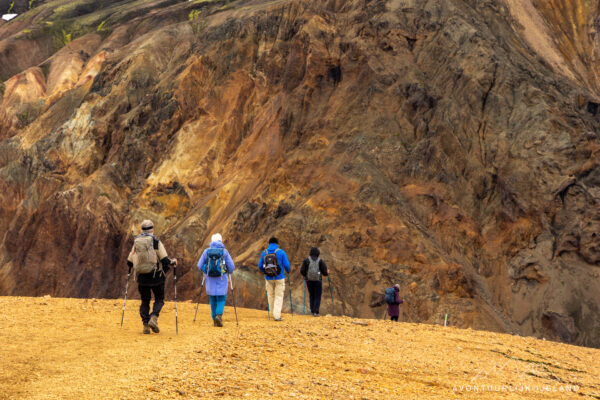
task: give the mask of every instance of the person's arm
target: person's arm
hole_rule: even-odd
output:
[[[306,279],[307,272],[308,266],[308,259],[304,259],[300,270],[301,275]]]
[[[400,299],[399,292],[395,292],[395,301],[397,304],[401,304],[404,302],[402,301],[404,300]]]
[[[207,255],[206,257],[207,252],[208,251],[204,250],[197,264],[197,268],[202,272],[204,273],[203,268],[206,263],[206,261]]]
[[[231,274],[234,272],[235,268],[235,266],[231,256],[230,255],[227,250],[224,250],[224,257],[227,269],[227,273],[230,274]]]
[[[319,267],[322,275],[324,276],[328,276],[328,271],[327,267],[325,263],[321,258],[320,260]]]
[[[134,252],[134,248],[133,246],[128,256],[127,260],[127,264],[129,269],[129,273],[131,273],[131,269],[132,269],[134,265],[133,262],[133,258],[135,253]]]
[[[263,274],[264,272],[264,265],[263,267],[264,261],[265,252],[264,250],[261,254],[260,259],[258,265],[259,269]]]
[[[289,275],[290,271],[290,263],[286,253],[284,252],[286,251],[281,250],[282,252],[282,256],[283,266],[287,274],[288,273]]]
[[[177,264],[177,260],[175,259],[169,259],[165,248],[162,242],[159,241],[158,244],[157,254],[159,259],[163,266],[163,270],[167,267],[168,270],[168,266]]]

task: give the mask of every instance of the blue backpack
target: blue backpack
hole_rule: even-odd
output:
[[[386,303],[392,305],[396,303],[395,300],[395,289],[392,287],[388,288],[386,288],[385,293],[385,299]]]
[[[202,270],[210,277],[221,277],[222,275],[227,273],[227,268],[225,263],[223,259],[224,252],[222,248],[209,248],[207,251],[207,263]]]

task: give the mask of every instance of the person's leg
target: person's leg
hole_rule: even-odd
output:
[[[157,320],[161,310],[164,304],[164,284],[161,285],[154,286],[148,287],[148,309],[151,296],[150,293],[153,292],[155,297],[152,314],[150,314],[150,318],[147,325],[151,328],[154,333],[159,333],[160,331]]]
[[[153,315],[157,317],[157,319],[159,315],[161,310],[164,305],[165,288],[164,283],[163,284],[151,287],[152,291],[154,294],[155,299],[154,300],[153,308],[151,316]]]
[[[272,316],[273,314],[274,316],[274,293],[275,293],[274,289],[275,285],[274,282],[276,281],[269,280],[265,280],[268,300],[268,306]]]
[[[227,297],[226,295],[222,295],[220,296],[216,296],[216,302],[217,300],[216,309],[216,314],[219,315],[223,315]]]
[[[211,308],[211,316],[214,322],[217,314],[216,311],[217,305],[217,301],[216,297],[218,296],[209,296],[209,300]]]
[[[150,318],[149,312],[151,296],[151,287],[138,285],[138,289],[140,294],[141,301],[140,310],[139,308],[141,318],[144,325],[147,325]]]
[[[309,294],[309,301],[311,314],[313,314],[316,312],[315,309],[315,282],[313,281],[307,281],[307,287]]]
[[[284,278],[279,280],[273,280],[275,286],[274,289],[274,294],[273,315],[275,320],[281,319],[281,312],[283,303],[285,287],[285,282]]]
[[[222,317],[226,300],[226,295],[222,295],[220,296],[214,296],[215,308],[214,312],[215,314],[215,325],[219,327],[223,327]]]
[[[322,294],[322,281],[317,281],[315,287],[315,300],[314,305],[315,309],[314,313],[319,314],[320,310],[320,306]]]

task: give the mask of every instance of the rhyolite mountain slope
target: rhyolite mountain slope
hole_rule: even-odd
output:
[[[238,303],[251,307],[265,307],[264,288],[255,264],[269,237],[275,234],[293,262],[292,290],[298,312],[304,291],[298,267],[311,246],[318,245],[332,272],[336,314],[382,317],[381,294],[386,286],[400,282],[406,320],[439,323],[447,312],[452,325],[530,335],[600,347],[600,248],[598,244],[600,180],[598,45],[598,1],[554,0],[539,2],[510,0],[270,1],[52,1],[15,2],[24,14],[0,27],[0,205],[0,294],[93,297],[121,297],[127,269],[125,259],[141,220],[151,217],[171,256],[181,257],[179,295],[190,300],[200,292],[196,262],[212,233],[220,231],[237,264]],[[324,300],[324,312],[332,312],[330,304]]]

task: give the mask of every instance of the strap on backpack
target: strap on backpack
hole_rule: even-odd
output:
[[[153,240],[153,248],[155,251],[157,255],[157,262],[156,267],[153,274],[153,278],[157,277],[156,276],[156,272],[159,271],[159,275],[160,277],[161,272],[163,276],[167,276],[163,269],[161,261],[158,256],[159,240],[159,239],[154,236],[155,235],[149,234],[152,236]]]
[[[282,249],[278,248],[272,253],[270,253],[269,254],[268,249],[266,249],[264,250],[265,254],[265,256],[271,254],[276,254],[277,252],[278,251]]]

